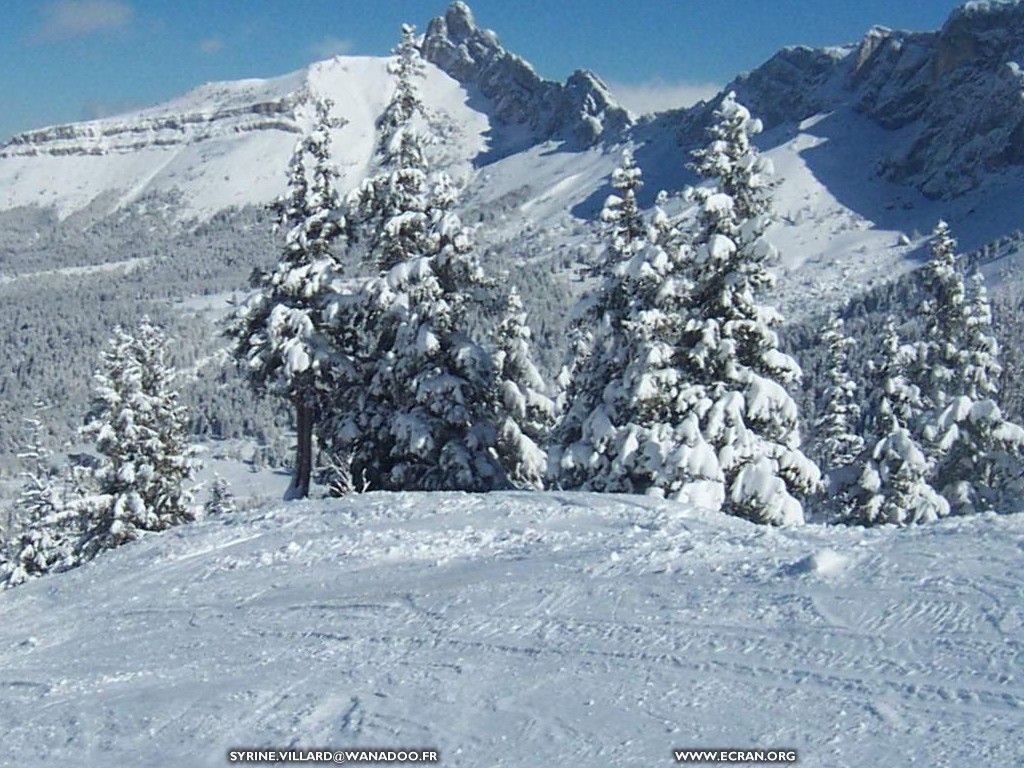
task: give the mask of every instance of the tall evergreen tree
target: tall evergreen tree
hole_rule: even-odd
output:
[[[273,205],[279,226],[287,230],[281,261],[270,271],[253,274],[253,292],[232,316],[225,332],[236,341],[232,352],[255,388],[288,399],[295,411],[297,439],[294,474],[287,498],[308,497],[313,460],[313,439],[320,402],[329,391],[330,371],[340,361],[325,335],[324,305],[343,269],[333,245],[344,232],[336,183],[338,175],[330,156],[331,101],[319,99],[315,104],[316,118],[312,130],[297,144],[289,166],[288,193]]]
[[[102,497],[87,520],[80,548],[85,560],[104,550],[135,540],[145,531],[160,531],[194,519],[191,491],[187,488],[197,466],[188,439],[186,409],[179,404],[180,395],[173,387],[174,372],[168,360],[168,341],[160,329],[145,319],[133,334],[118,327],[102,355],[102,364],[95,376],[95,396],[92,417],[82,432],[95,439],[97,450],[103,460],[93,475]]]
[[[74,528],[75,516],[66,509],[51,465],[52,453],[46,446],[44,425],[37,416],[26,420],[26,447],[18,456],[25,464],[22,487],[15,506],[20,529],[17,536],[10,541],[4,558],[7,562],[0,569],[0,583],[7,587],[14,587],[30,579],[72,566],[75,562],[74,547]]]
[[[981,273],[974,274],[969,292],[956,255],[956,244],[945,222],[940,221],[932,234],[931,257],[922,274],[926,296],[917,311],[925,323],[924,338],[917,345],[913,377],[923,390],[928,411],[922,421],[923,446],[934,466],[934,484],[942,491],[954,512],[961,514],[997,508],[1022,474],[1020,459],[1024,451],[1024,429],[1005,418],[998,404],[999,346],[991,332],[991,310]]]
[[[348,200],[350,235],[365,248],[379,275],[362,286],[355,304],[360,318],[354,323],[363,387],[348,387],[336,406],[335,451],[350,456],[353,477],[368,488],[485,490],[507,486],[524,459],[507,451],[525,443],[503,444],[504,452],[498,452],[499,428],[507,430],[510,414],[497,411],[498,371],[490,343],[471,331],[471,317],[486,319],[494,307],[493,287],[478,263],[470,234],[454,212],[459,193],[446,174],[432,172],[428,164],[416,79],[423,73],[412,27],[404,26],[392,71],[396,87],[379,123],[378,173],[366,181]]]
[[[377,172],[350,193],[347,202],[349,237],[363,243],[364,257],[382,273],[406,260],[409,253],[421,253],[431,247],[426,241],[433,235],[437,223],[455,200],[448,179],[434,177],[437,188],[433,190],[427,155],[427,147],[431,140],[427,127],[417,81],[424,76],[424,65],[416,42],[415,31],[411,25],[402,25],[401,38],[389,67],[395,85],[389,101],[377,122],[378,140],[376,154]]]
[[[757,522],[779,524],[802,523],[803,511],[799,496],[812,493],[819,485],[819,468],[802,453],[796,405],[786,388],[798,382],[801,372],[794,359],[781,351],[775,329],[783,320],[776,311],[759,303],[760,295],[773,284],[767,266],[777,252],[764,236],[770,222],[772,193],[771,166],[758,152],[751,139],[761,131],[761,124],[729,93],[716,111],[707,147],[694,153],[693,169],[712,184],[689,192],[698,205],[698,230],[694,239],[691,298],[693,309],[687,324],[684,380],[703,385],[711,403],[702,417],[704,434],[717,453],[726,488],[725,511]]]
[[[881,395],[878,406],[878,431],[882,435],[871,451],[872,463],[866,466],[861,476],[861,503],[856,516],[849,521],[869,525],[886,523],[902,525],[930,522],[949,514],[949,503],[928,483],[934,465],[915,437],[913,426],[920,421],[924,405],[920,388],[908,379],[908,361],[914,358],[913,348],[901,344],[894,322],[891,317],[887,323],[883,347],[883,362],[877,369]]]
[[[827,471],[824,493],[824,505],[832,517],[848,521],[856,516],[858,501],[857,481],[860,468],[857,463],[864,449],[864,441],[859,433],[861,409],[856,396],[856,386],[849,371],[849,353],[854,344],[853,340],[845,335],[843,320],[833,316],[822,334],[821,341],[826,348],[829,382],[825,390],[823,411],[816,423],[816,430],[820,457]]]
[[[991,310],[981,272],[976,272],[972,277],[963,312],[963,331],[954,379],[950,384],[946,407],[937,413],[929,430],[937,444],[936,479],[955,513],[963,514],[1003,508],[1008,500],[1017,501],[1024,469],[1020,461],[1024,453],[1024,428],[1005,417],[998,402],[998,378],[1001,372],[999,345],[992,332]]]
[[[945,222],[940,220],[932,232],[929,261],[922,270],[922,282],[926,297],[919,305],[918,312],[924,323],[923,339],[917,346],[916,356],[909,372],[920,388],[926,406],[938,412],[942,410],[961,384],[957,379],[964,363],[962,347],[966,332],[966,296],[963,278],[957,267],[956,250],[957,244]]]
[[[565,376],[565,409],[556,432],[555,467],[559,483],[564,487],[598,490],[625,490],[609,476],[614,458],[607,449],[613,417],[605,400],[605,387],[621,378],[625,362],[626,340],[625,322],[631,300],[626,267],[633,256],[647,245],[647,229],[636,201],[636,194],[643,187],[642,170],[636,166],[631,151],[625,150],[621,164],[612,173],[611,184],[613,191],[606,200],[601,213],[603,248],[601,258],[590,270],[597,281],[596,287],[585,295],[573,310],[571,337],[574,359],[568,361]]]
[[[997,397],[999,393],[999,382],[1003,372],[1000,353],[1000,347],[993,330],[992,310],[982,272],[977,270],[969,278],[968,293],[968,303],[966,308],[965,358],[962,372],[963,394],[974,400]]]
[[[504,314],[495,332],[495,353],[494,358],[498,381],[496,412],[505,415],[498,428],[498,440],[495,447],[512,484],[519,488],[542,488],[548,472],[546,447],[555,418],[555,403],[547,393],[547,387],[533,359],[532,350],[533,338],[518,291],[512,286],[506,297]]]
[[[844,323],[839,317],[832,317],[821,336],[821,342],[827,349],[828,378],[829,383],[825,390],[823,412],[816,425],[821,447],[821,458],[829,470],[846,468],[854,464],[864,447],[864,441],[858,432],[861,410],[856,397],[856,385],[851,376],[849,368],[849,353],[855,342],[844,333]]]
[[[701,405],[706,403],[703,388],[681,376],[681,339],[690,313],[691,252],[674,223],[659,206],[650,225],[642,219],[635,204],[635,191],[641,183],[641,175],[628,152],[612,180],[616,193],[609,197],[602,214],[606,244],[602,283],[584,305],[596,325],[591,353],[582,360],[569,393],[573,395],[559,431],[559,445],[556,451],[561,485],[591,490],[681,496],[703,503],[720,504],[721,498],[709,501],[705,493],[695,496],[699,483],[721,486],[722,477],[714,454],[700,430]]]
[[[643,187],[642,170],[637,166],[632,151],[628,148],[623,151],[621,163],[612,173],[611,186],[614,192],[606,198],[600,217],[605,229],[609,258],[602,259],[600,273],[605,276],[614,271],[615,265],[627,261],[642,248],[649,238],[648,228],[638,204],[637,195]]]

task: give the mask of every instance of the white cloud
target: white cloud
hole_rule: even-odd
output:
[[[658,77],[641,83],[608,82],[608,87],[621,104],[637,114],[643,114],[690,106],[701,100],[707,99],[715,95],[720,89],[720,85],[708,82],[686,81],[669,82]]]
[[[343,55],[351,52],[355,46],[352,40],[340,38],[333,36],[328,36],[315,43],[310,46],[311,53],[320,59],[326,59],[331,58],[337,55]]]
[[[132,19],[134,12],[131,6],[117,0],[62,0],[44,5],[41,10],[42,21],[36,35],[36,40],[59,40],[86,36],[98,33],[115,31],[126,27]]]
[[[211,55],[215,54],[225,47],[225,43],[223,39],[219,37],[210,37],[201,41],[199,47],[204,54]]]

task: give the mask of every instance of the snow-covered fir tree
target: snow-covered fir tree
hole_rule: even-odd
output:
[[[923,339],[919,344],[909,373],[920,388],[926,406],[940,412],[961,382],[956,381],[964,363],[962,346],[966,333],[966,296],[963,278],[957,267],[956,243],[947,224],[940,219],[932,233],[929,260],[922,271],[922,282],[926,297],[919,305],[918,312],[924,323]]]
[[[1018,500],[1023,470],[1021,458],[1024,453],[1024,429],[1004,416],[998,401],[998,377],[1001,372],[999,346],[992,332],[991,310],[981,272],[974,274],[963,307],[960,339],[944,336],[938,344],[956,345],[956,367],[946,388],[945,407],[937,411],[928,428],[928,435],[936,444],[936,481],[955,513],[964,514],[1003,508],[1007,500]]]
[[[998,404],[999,348],[991,329],[991,310],[981,273],[974,274],[969,292],[956,253],[956,244],[945,222],[940,221],[933,232],[930,259],[923,271],[923,288],[926,295],[917,312],[924,322],[924,336],[916,345],[911,377],[921,390],[926,411],[920,426],[923,447],[933,465],[933,485],[941,491],[955,513],[963,514],[998,508],[1007,494],[1012,494],[1024,471],[1019,460],[1024,452],[1024,429],[1005,418]]]
[[[410,254],[365,288],[369,301],[383,310],[375,323],[375,348],[364,360],[370,361],[366,387],[358,392],[358,401],[342,413],[357,420],[343,432],[357,437],[352,451],[354,475],[367,478],[370,488],[487,490],[509,482],[494,450],[500,421],[493,407],[497,373],[491,352],[470,334],[468,311],[491,289],[474,255],[468,232],[464,231],[454,214],[448,214],[437,225],[439,237],[432,238],[438,249]]]
[[[704,385],[706,401],[698,401],[704,436],[714,446],[725,483],[725,511],[757,522],[787,524],[803,522],[803,509],[799,497],[816,491],[819,483],[819,468],[802,453],[796,404],[786,389],[798,381],[802,371],[793,359],[781,351],[775,328],[783,320],[775,310],[761,304],[760,296],[773,282],[767,267],[777,251],[763,236],[770,221],[772,194],[772,165],[759,154],[751,139],[761,131],[761,125],[729,92],[716,111],[707,147],[694,153],[693,169],[711,184],[689,192],[698,205],[698,228],[693,244],[691,316],[687,322],[684,381]]]
[[[366,488],[487,490],[512,484],[512,475],[530,462],[518,453],[528,445],[523,441],[505,442],[498,453],[499,430],[508,430],[512,415],[497,407],[498,371],[487,333],[479,336],[471,330],[471,316],[486,320],[495,308],[494,288],[479,265],[470,234],[454,212],[459,193],[447,175],[430,170],[426,150],[427,138],[417,125],[423,121],[416,80],[423,70],[412,27],[405,26],[392,70],[397,87],[379,123],[378,163],[381,169],[348,198],[351,237],[364,249],[380,275],[361,286],[355,302],[342,295],[333,303],[341,320],[334,326],[349,340],[354,334],[362,386],[347,386],[334,405],[333,451],[351,461],[352,475]]]
[[[423,114],[423,104],[416,81],[425,77],[425,65],[420,54],[415,27],[409,24],[402,24],[400,31],[400,42],[393,51],[394,58],[388,65],[389,73],[393,75],[394,91],[377,122],[378,136],[378,152],[385,160],[385,164],[395,168],[426,167],[426,161],[422,145],[410,132],[412,122],[416,116]]]
[[[237,504],[228,482],[224,477],[217,475],[211,486],[209,496],[204,506],[204,516],[209,517],[227,516],[237,512]]]
[[[601,261],[599,273],[605,275],[610,274],[618,263],[629,260],[649,239],[648,228],[638,204],[637,195],[643,186],[642,171],[636,163],[632,151],[628,148],[623,151],[621,163],[612,173],[611,186],[614,192],[607,197],[599,218],[604,226],[609,252],[614,255]]]
[[[827,350],[828,384],[824,392],[824,402],[821,415],[815,423],[820,457],[827,472],[824,494],[831,513],[840,519],[849,519],[856,515],[857,497],[855,489],[859,471],[858,460],[864,449],[864,441],[859,433],[861,409],[857,401],[857,388],[849,370],[849,355],[855,341],[844,333],[844,323],[839,317],[832,317],[821,335],[821,343]]]
[[[548,471],[546,445],[556,416],[554,402],[546,393],[547,386],[532,358],[532,335],[518,291],[513,286],[507,294],[504,314],[495,332],[495,363],[498,385],[496,412],[507,414],[499,427],[496,449],[511,483],[520,488],[542,488]]]
[[[26,447],[18,456],[26,465],[22,473],[23,483],[15,504],[16,514],[19,524],[19,533],[10,543],[4,558],[6,562],[0,569],[0,582],[7,587],[17,586],[32,578],[71,567],[75,561],[75,516],[63,503],[61,489],[52,467],[52,452],[46,447],[45,426],[37,416],[26,420]]]
[[[338,364],[337,352],[325,338],[323,308],[343,270],[333,245],[345,229],[337,187],[338,173],[331,160],[331,101],[322,99],[315,101],[315,122],[311,131],[297,144],[289,165],[287,194],[274,204],[278,226],[286,230],[285,245],[279,263],[270,271],[253,275],[253,292],[232,316],[225,332],[234,339],[233,355],[256,389],[287,399],[294,409],[297,440],[293,479],[287,498],[308,497],[313,460],[313,440],[320,402],[329,390],[331,366]]]
[[[609,344],[616,345],[613,336],[622,330],[621,321],[627,300],[620,290],[619,281],[615,273],[618,267],[646,244],[648,237],[647,224],[637,202],[637,195],[643,186],[642,170],[637,166],[631,148],[623,151],[621,163],[611,174],[611,186],[613,191],[606,199],[599,218],[603,226],[602,248],[597,263],[589,265],[588,273],[598,281],[596,289],[587,293],[573,308],[569,325],[568,347],[556,380],[557,389],[556,404],[558,411],[564,415],[558,426],[558,440],[563,447],[577,441],[582,427],[581,418],[592,412],[597,400],[595,375],[600,367],[597,361],[587,371],[587,362],[599,334],[602,338],[601,345],[606,351]],[[569,474],[558,481],[573,486],[583,481],[583,475],[570,469]],[[556,477],[562,472],[555,466]],[[561,449],[556,445],[556,452],[561,456]]]
[[[424,66],[416,40],[415,29],[410,25],[402,25],[401,41],[394,51],[395,57],[389,65],[395,86],[389,101],[377,122],[378,138],[376,157],[378,171],[350,193],[346,202],[348,233],[351,238],[362,243],[364,258],[383,272],[404,261],[410,253],[423,252],[432,226],[443,212],[432,210],[452,202],[450,196],[443,187],[433,194],[426,149],[431,140],[417,83],[424,75]]]
[[[817,423],[817,430],[821,444],[821,456],[825,466],[831,469],[848,467],[856,461],[864,447],[864,441],[858,432],[861,410],[856,397],[856,385],[849,370],[849,355],[855,341],[845,334],[843,320],[833,316],[821,335],[821,342],[828,350],[828,372],[829,386],[825,389],[823,412]]]
[[[41,418],[46,408],[42,403],[36,405],[36,416],[25,419],[25,448],[17,454],[24,466],[21,475],[23,482],[14,506],[27,519],[37,518],[59,506],[61,502],[61,495],[52,464],[53,453],[47,446],[46,427]]]
[[[559,427],[555,457],[561,486],[600,491],[646,493],[676,497],[685,491],[692,495],[698,482],[721,485],[722,477],[716,459],[700,430],[700,407],[705,390],[682,376],[680,343],[690,312],[690,249],[673,222],[658,205],[652,223],[643,222],[634,201],[643,178],[628,151],[611,181],[616,193],[608,198],[600,219],[605,223],[605,257],[600,272],[604,278],[594,293],[582,299],[580,317],[589,320],[595,329],[589,353],[580,362],[570,388],[568,408]],[[708,503],[703,493],[698,501]]]
[[[118,327],[103,353],[101,365],[94,378],[94,409],[83,433],[94,439],[102,462],[93,474],[100,497],[86,522],[80,549],[85,560],[99,552],[135,540],[145,531],[159,531],[195,519],[189,483],[197,466],[188,438],[188,416],[173,383],[175,373],[169,361],[168,341],[159,327],[145,319],[132,334]]]
[[[876,429],[881,436],[871,451],[871,462],[863,468],[860,480],[860,505],[855,515],[847,520],[865,525],[888,524],[904,525],[931,522],[949,513],[949,504],[929,483],[934,465],[916,438],[913,427],[921,421],[924,404],[920,388],[908,379],[908,364],[915,356],[913,348],[901,343],[894,321],[890,318],[887,324],[883,344],[883,359],[878,368],[878,383],[880,394]]]
[[[994,334],[992,309],[983,274],[980,270],[975,270],[970,276],[967,288],[967,301],[965,321],[966,329],[964,343],[964,364],[961,370],[962,393],[973,400],[998,397],[999,392],[999,381],[1003,371],[1000,355],[1000,346]]]
[[[604,448],[609,436],[606,426],[611,424],[604,399],[605,390],[610,381],[621,377],[626,343],[625,318],[631,299],[625,273],[626,263],[648,242],[646,226],[636,201],[637,192],[643,187],[642,170],[636,165],[631,151],[627,149],[611,178],[612,193],[607,197],[599,218],[603,225],[601,256],[589,271],[598,283],[574,307],[570,327],[570,356],[560,375],[564,412],[557,426],[553,454],[556,480],[562,487],[601,490],[624,490],[608,483],[609,459]]]

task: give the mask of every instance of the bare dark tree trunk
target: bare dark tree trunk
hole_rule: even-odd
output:
[[[297,432],[296,454],[293,478],[286,497],[288,499],[304,499],[308,497],[309,493],[313,459],[312,441],[314,421],[314,408],[309,404],[297,399],[295,404],[296,410]]]

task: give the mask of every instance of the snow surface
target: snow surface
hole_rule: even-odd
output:
[[[437,746],[450,766],[668,766],[672,747],[708,746],[796,747],[802,766],[1009,766],[1024,763],[1024,681],[1020,664],[1024,634],[1024,516],[960,518],[917,529],[767,528],[672,503],[637,497],[559,493],[447,494],[374,494],[344,500],[279,505],[185,526],[106,554],[85,567],[0,594],[0,718],[4,764],[23,766],[224,766],[228,748],[238,746]]]
[[[385,57],[338,57],[281,77],[206,84],[164,105],[114,118],[40,130],[30,147],[10,143],[0,151],[0,210],[28,205],[53,206],[63,218],[99,199],[108,202],[109,211],[119,209],[148,194],[182,193],[180,216],[205,218],[227,207],[269,203],[284,191],[288,160],[301,132],[307,129],[311,119],[308,94],[330,97],[335,103],[332,116],[342,124],[333,131],[335,157],[345,190],[363,180],[375,146],[375,122],[393,87]],[[488,117],[466,105],[468,95],[458,83],[436,67],[427,64],[428,74],[421,89],[426,106],[448,130],[446,138],[456,150],[450,162],[457,166],[484,149]],[[259,112],[267,105],[281,103],[279,117],[262,119]],[[150,129],[154,120],[174,120],[174,128]]]

